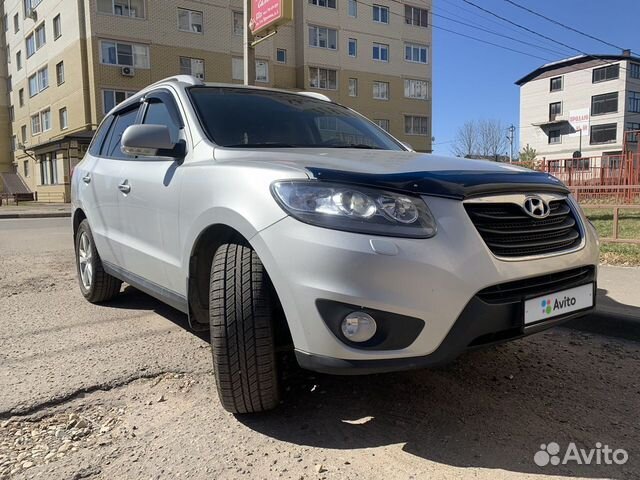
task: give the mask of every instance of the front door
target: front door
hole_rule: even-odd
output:
[[[122,249],[125,270],[141,278],[150,288],[165,293],[186,296],[186,281],[180,268],[179,227],[181,162],[172,158],[156,156],[158,157],[135,157],[126,161],[120,174],[119,185],[119,205],[123,235]],[[184,124],[172,94],[163,90],[148,95],[142,107],[141,122],[147,124],[169,126],[173,143],[184,140]]]

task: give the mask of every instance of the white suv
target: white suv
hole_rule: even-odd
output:
[[[205,83],[184,75],[157,82],[114,108],[101,123],[87,154],[72,174],[73,224],[80,289],[89,302],[105,302],[117,295],[124,281],[187,314],[192,329],[210,329],[216,380],[221,403],[230,412],[257,412],[275,407],[279,401],[277,352],[292,350],[302,368],[333,374],[363,374],[425,367],[449,361],[468,349],[523,337],[594,309],[598,247],[597,234],[563,184],[550,175],[498,163],[416,154],[366,118],[318,94]]]

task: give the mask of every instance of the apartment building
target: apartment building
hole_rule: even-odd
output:
[[[568,165],[559,165],[560,159],[582,158],[571,161],[574,168],[584,169],[618,161],[626,144],[634,144],[636,135],[624,134],[628,131],[640,129],[640,58],[632,56],[628,50],[619,55],[582,55],[547,64],[530,73],[516,82],[520,87],[520,146],[528,144],[537,150],[539,159],[550,160],[560,168]]]
[[[11,134],[2,135],[3,121],[0,112],[0,147],[4,137],[14,148],[13,166],[40,199],[69,199],[69,172],[82,157],[96,127],[109,109],[148,84],[174,74],[190,74],[211,82],[241,83],[243,79],[242,56],[242,0],[4,0],[4,20],[7,63],[8,109]],[[421,151],[431,151],[431,29],[429,25],[430,0],[383,0],[370,3],[357,0],[294,0],[295,21],[279,28],[278,34],[256,46],[256,84],[286,89],[319,91],[339,102],[357,109],[399,138]]]

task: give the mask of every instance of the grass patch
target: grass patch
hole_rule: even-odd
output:
[[[631,266],[640,266],[640,245],[628,244],[622,244],[602,243],[600,251],[600,261],[605,264]],[[640,239],[640,209],[636,210],[619,210],[619,238],[624,239]],[[603,237],[613,237],[613,209],[589,209],[587,206],[584,210],[587,216],[595,226],[600,236]]]

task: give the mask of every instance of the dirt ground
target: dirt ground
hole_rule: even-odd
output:
[[[266,415],[234,416],[224,411],[217,402],[207,338],[187,331],[186,317],[128,286],[118,300],[102,307],[87,304],[77,292],[67,220],[18,220],[0,222],[0,479],[172,479],[255,478],[262,479],[477,478],[496,479],[529,478],[640,478],[640,344],[562,328],[495,348],[469,353],[445,368],[365,377],[333,377],[302,371],[285,359],[282,365],[285,377],[282,406]],[[596,448],[598,443],[629,452],[625,465],[535,465],[534,454],[552,441],[564,448],[571,442],[584,449]]]

